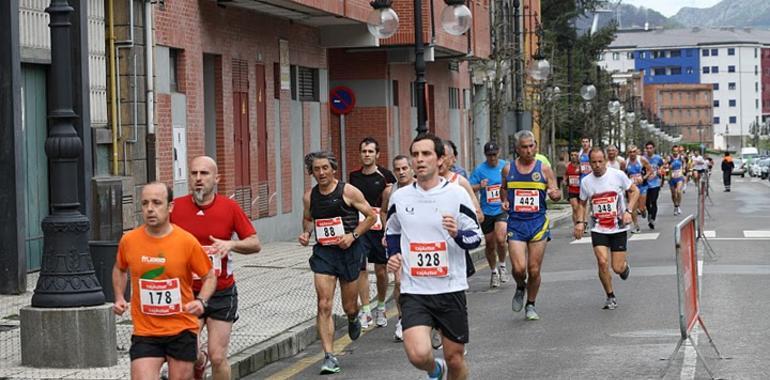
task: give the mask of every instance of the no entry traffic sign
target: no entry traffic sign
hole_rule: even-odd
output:
[[[345,115],[351,112],[355,105],[355,96],[353,92],[350,88],[343,86],[337,86],[330,91],[330,106],[332,112],[338,115]]]

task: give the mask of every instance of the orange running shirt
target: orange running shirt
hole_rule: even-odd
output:
[[[183,306],[194,299],[192,288],[192,273],[204,277],[212,268],[211,262],[196,238],[182,229],[172,224],[173,230],[169,235],[159,238],[150,236],[142,225],[129,232],[122,237],[119,244],[116,265],[122,270],[129,269],[131,285],[131,316],[134,328],[133,334],[139,336],[174,336],[188,329],[197,334],[199,327],[198,316],[184,312]]]

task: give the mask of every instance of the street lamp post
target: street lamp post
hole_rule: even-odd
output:
[[[584,101],[586,105],[590,105],[592,101],[597,95],[597,89],[595,85],[591,81],[589,76],[587,75],[580,90],[580,96]],[[596,128],[595,117],[595,111],[591,110],[590,119],[593,123],[592,127]],[[598,141],[594,143],[601,143]]]
[[[415,72],[416,76],[415,85],[417,113],[417,136],[429,132],[426,125],[427,117],[425,102],[425,75],[426,65],[424,57],[424,48],[422,14],[422,0],[413,0],[415,35]],[[370,4],[374,9],[367,19],[367,25],[371,34],[380,39],[391,37],[397,31],[399,24],[398,14],[391,8],[392,0],[373,0]],[[470,10],[465,4],[465,0],[443,0],[447,6],[442,12],[441,16],[442,26],[445,31],[453,35],[463,35],[470,27],[472,15]]]

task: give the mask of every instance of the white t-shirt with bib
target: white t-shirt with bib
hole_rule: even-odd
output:
[[[622,224],[623,214],[627,207],[626,204],[625,193],[630,188],[633,183],[622,171],[609,167],[601,178],[593,174],[584,177],[580,189],[580,199],[587,202],[591,215],[591,231],[606,234],[612,234],[629,230],[629,226]]]

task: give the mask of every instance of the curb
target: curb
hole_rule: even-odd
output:
[[[256,372],[271,363],[294,356],[303,351],[319,339],[314,318],[295,326],[268,340],[248,348],[228,358],[231,366],[231,379],[238,379]],[[567,209],[551,218],[551,229],[564,224],[570,220],[571,212]],[[475,265],[486,260],[483,246],[470,251],[470,253]],[[346,315],[334,315],[335,325],[335,331],[347,325]],[[391,302],[391,297],[387,298],[386,302]]]

